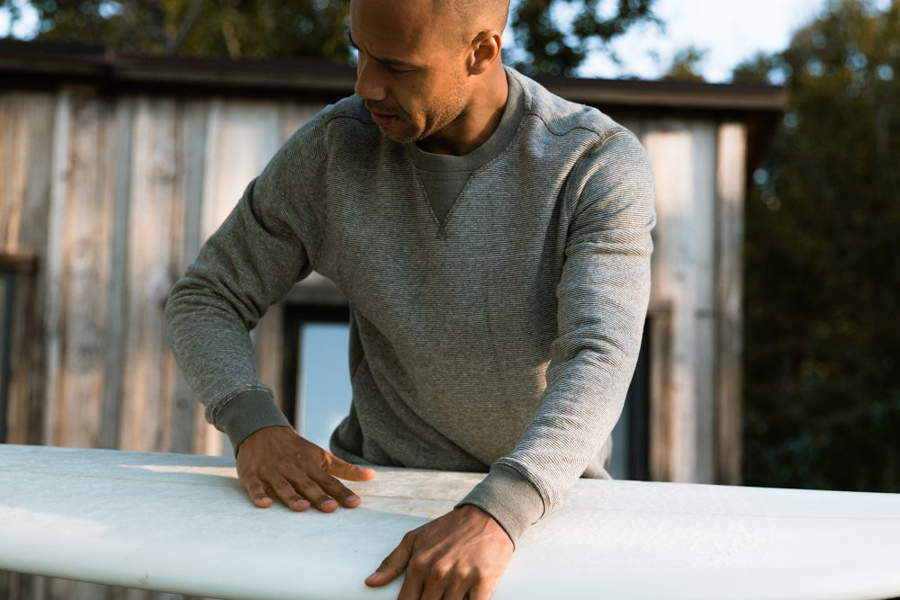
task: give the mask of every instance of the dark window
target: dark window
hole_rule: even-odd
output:
[[[610,474],[614,479],[649,480],[649,349],[650,331],[649,316],[645,322],[641,346],[634,374],[628,390],[622,414],[613,431],[613,449],[609,469]]]
[[[6,443],[8,425],[7,421],[8,407],[8,395],[10,376],[11,333],[16,273],[3,269],[0,273],[0,443]]]

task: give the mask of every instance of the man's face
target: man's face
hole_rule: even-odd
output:
[[[398,142],[405,143],[424,139],[446,127],[460,115],[468,101],[465,49],[460,31],[447,31],[448,27],[458,27],[453,19],[432,14],[431,0],[351,0],[351,41],[358,50],[356,94],[360,97],[385,136]]]

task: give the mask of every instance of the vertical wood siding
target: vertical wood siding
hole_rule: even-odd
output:
[[[719,308],[716,326],[716,354],[718,361],[716,368],[716,429],[714,453],[719,458],[714,484],[741,485],[742,446],[741,441],[741,416],[743,403],[741,395],[743,348],[743,259],[746,166],[747,128],[744,123],[724,123],[719,128],[717,188],[716,254],[717,304]]]
[[[652,298],[669,302],[667,349],[667,394],[656,393],[655,402],[667,398],[668,406],[656,408],[666,415],[665,433],[669,440],[665,447],[665,456],[654,452],[655,472],[668,474],[668,480],[682,482],[712,482],[715,471],[713,441],[715,418],[715,333],[717,308],[715,289],[715,217],[717,162],[717,129],[714,123],[679,120],[648,122],[641,129],[641,139],[653,163],[656,191],[657,222],[652,272]]]
[[[15,92],[0,95],[0,212],[3,216],[0,245],[5,253],[16,254],[21,253],[33,255],[41,272],[45,267],[48,235],[48,216],[51,196],[52,140],[57,99],[51,94]],[[38,275],[18,278],[14,303],[11,364],[7,411],[8,427],[6,439],[9,443],[38,444],[43,442],[43,418],[46,383],[46,347],[43,343],[45,290]]]
[[[162,309],[170,287],[199,252],[200,245],[221,224],[248,184],[292,132],[324,105],[143,96],[104,97],[93,87],[69,87],[57,93],[2,93],[0,101],[0,250],[8,255],[34,254],[38,272],[17,282],[8,409],[8,442],[149,451],[231,454],[226,437],[204,421],[202,406],[180,374],[163,338]],[[183,596],[5,572],[0,573],[0,597],[17,600],[179,599]],[[280,393],[281,324],[279,307],[273,307],[252,335],[257,346],[263,380]]]

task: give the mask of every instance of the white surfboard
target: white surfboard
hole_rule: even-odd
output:
[[[325,513],[312,509],[297,513],[277,503],[264,510],[252,505],[236,477],[233,458],[0,444],[0,569],[92,582],[228,599],[365,600],[396,599],[403,576],[380,588],[370,588],[363,583],[407,531],[448,512],[485,474],[376,467],[377,477],[369,482],[346,482],[363,499],[360,507]],[[866,600],[900,596],[900,495],[651,482],[580,479],[567,495],[565,505],[533,527],[522,537],[492,599],[739,600]]]

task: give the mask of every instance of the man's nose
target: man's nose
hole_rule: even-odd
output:
[[[359,56],[357,67],[357,78],[355,86],[355,94],[364,100],[380,101],[386,99],[386,88],[377,71],[377,66]]]

